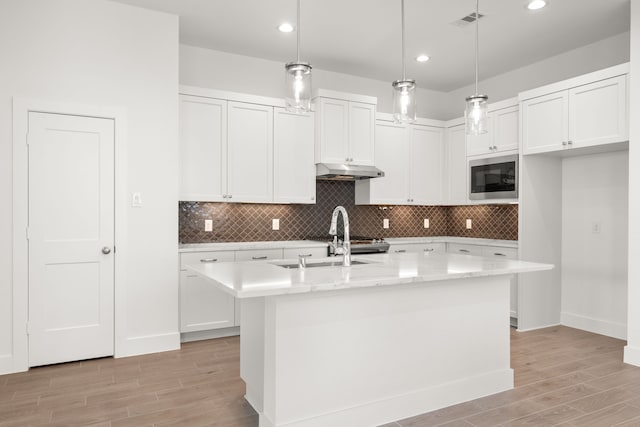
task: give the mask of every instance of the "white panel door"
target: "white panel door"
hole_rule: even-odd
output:
[[[273,107],[268,106],[228,101],[228,189],[227,200],[233,202],[271,202],[273,197],[273,177],[272,173],[273,161]]]
[[[274,203],[299,203],[304,204],[315,203],[315,191],[314,136],[314,122],[313,113],[307,114],[297,114],[288,112],[282,108],[274,108],[274,164],[273,168],[274,178]]]
[[[29,365],[34,366],[114,355],[114,120],[31,112],[29,116],[29,345]]]
[[[453,204],[463,205],[468,203],[467,176],[468,166],[467,162],[465,138],[466,136],[465,125],[460,125],[447,129],[445,145],[446,163],[446,169],[444,177],[444,185],[446,189],[446,203]]]
[[[348,107],[349,102],[345,101],[327,98],[318,98],[317,106],[318,132],[319,136],[317,144],[319,144],[315,160],[316,163],[327,163],[342,164],[348,162],[348,140],[349,136]]]
[[[395,204],[408,204],[409,195],[409,131],[408,127],[388,122],[377,122],[376,127],[376,138],[375,142],[378,161],[376,166],[385,173],[384,177],[372,179],[368,182],[370,194],[369,203]]]
[[[520,106],[521,114],[522,140],[523,154],[531,154],[562,150],[564,147],[563,143],[568,141],[568,91],[562,91],[523,101]]]
[[[189,201],[222,201],[227,190],[227,101],[215,99],[182,95],[180,101],[180,200]]]
[[[375,127],[375,106],[370,104],[349,102],[349,162],[358,165],[369,165],[374,166],[374,149],[375,143],[374,139]]]
[[[494,151],[499,152],[514,150],[518,150],[519,146],[519,128],[518,124],[519,120],[519,107],[517,106],[497,110],[492,112],[492,124]]]
[[[439,128],[424,126],[411,126],[410,149],[410,192],[411,204],[418,205],[424,205],[441,204],[443,201],[443,165],[444,161],[443,144],[443,130]]]
[[[467,156],[473,156],[477,155],[490,154],[494,152],[492,148],[494,145],[493,124],[494,118],[490,112],[487,118],[487,132],[479,135],[466,135],[467,146],[466,150],[467,152]]]
[[[627,127],[627,102],[626,75],[623,75],[571,89],[569,93],[569,134],[571,143],[570,147],[583,147],[624,141],[628,140]]]

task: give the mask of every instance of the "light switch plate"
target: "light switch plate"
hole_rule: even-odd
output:
[[[205,232],[211,232],[213,229],[213,221],[209,219],[208,219],[206,220],[205,221]]]
[[[466,219],[466,229],[472,229],[472,220],[470,219]]]
[[[279,219],[272,219],[272,230],[279,230],[280,228],[280,226]]]
[[[430,225],[429,220],[430,219],[426,218],[424,220],[424,228],[427,229],[428,229]]]
[[[385,218],[384,220],[383,218],[383,227],[384,229],[388,229],[389,227],[389,219]]]

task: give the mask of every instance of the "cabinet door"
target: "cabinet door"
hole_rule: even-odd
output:
[[[282,108],[274,108],[274,137],[273,184],[274,202],[281,203],[315,203],[315,180],[313,114],[297,114],[288,112]]]
[[[227,202],[271,202],[273,197],[272,185],[273,181],[272,169],[273,161],[273,107],[229,101],[228,106],[228,193]]]
[[[297,260],[300,255],[307,257],[318,258],[323,258],[328,256],[328,247],[315,247],[311,248],[287,248],[283,249],[283,259],[293,259]]]
[[[619,142],[628,140],[627,125],[627,98],[626,75],[623,75],[574,88],[569,91],[569,139],[571,143],[570,148],[582,147]]]
[[[422,253],[426,254],[431,253],[441,253],[445,252],[445,243],[409,243],[407,244],[396,244],[390,245],[389,253],[403,253],[407,252],[416,253]]]
[[[443,146],[443,129],[426,126],[410,126],[410,194],[411,204],[420,205],[424,205],[441,204],[443,200],[443,165],[444,161]]]
[[[483,251],[482,255],[491,258],[495,258],[518,259],[518,248],[485,246],[482,250]],[[518,292],[518,282],[517,275],[512,275],[510,287],[510,317],[517,318]]]
[[[219,252],[193,253],[181,253],[180,289],[180,332],[189,332],[221,328],[234,326],[235,322],[235,298],[229,294],[216,288],[210,281],[186,270],[186,265],[203,262],[213,262],[234,261],[234,253],[230,251],[223,251]]]
[[[455,243],[447,243],[447,252],[467,255],[482,256],[483,254],[483,247],[478,245],[474,245]]]
[[[494,140],[493,133],[493,116],[490,112],[487,118],[487,132],[479,135],[466,135],[467,155],[470,156],[489,154],[493,153]]]
[[[317,134],[315,163],[327,163],[342,164],[347,162],[348,156],[347,148],[349,135],[348,114],[348,102],[329,98],[318,98],[316,105],[316,130]]]
[[[369,199],[366,203],[377,204],[407,204],[409,197],[409,129],[405,126],[392,123],[379,121],[376,125],[375,149],[378,154],[378,162],[376,166],[385,173],[384,177],[378,178],[356,183],[358,193],[361,186],[368,187],[368,192]]]
[[[519,110],[518,106],[511,107],[498,110],[492,112],[492,121],[493,143],[495,148],[494,152],[500,152],[514,150],[518,150],[519,144],[519,128],[518,124],[519,120]]]
[[[375,105],[352,102],[349,102],[349,147],[348,152],[349,162],[358,165],[365,165],[378,166],[374,164],[375,143],[374,139],[375,125]]]
[[[445,141],[445,156],[446,158],[444,176],[445,200],[447,204],[463,205],[468,203],[467,175],[468,171],[465,137],[465,125],[460,125],[447,129]]]
[[[530,154],[563,150],[563,142],[568,142],[568,91],[563,91],[523,101],[520,105],[521,113],[522,139],[523,154]]]
[[[275,259],[281,259],[283,255],[283,249],[258,249],[256,250],[242,250],[236,251],[235,255],[235,259],[237,262],[244,261],[261,261]]]
[[[227,101],[201,97],[180,95],[180,200],[189,201],[222,201],[227,189],[227,165],[226,161],[227,123]]]

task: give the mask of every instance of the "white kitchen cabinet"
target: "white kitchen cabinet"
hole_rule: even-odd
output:
[[[518,126],[519,116],[519,108],[515,99],[499,102],[489,108],[488,116],[487,133],[479,135],[467,135],[467,156],[489,155],[493,154],[509,152],[518,150],[519,130]]]
[[[597,146],[628,141],[627,74],[602,79],[603,73],[610,74],[607,70],[595,74],[600,77],[597,81],[586,83],[587,76],[577,81],[580,85],[546,94],[539,94],[539,90],[521,94],[521,114],[523,154],[534,154]],[[551,89],[558,89],[563,83],[559,83]],[[620,73],[620,65],[613,70]]]
[[[256,249],[254,250],[240,250],[236,251],[235,260],[236,262],[247,261],[262,261],[275,259],[279,259],[283,258],[283,249]]]
[[[180,276],[180,332],[184,333],[231,327],[235,326],[235,298],[229,294],[216,288],[207,280],[187,270],[185,265],[200,263],[206,263],[234,261],[234,251],[219,251],[215,252],[181,253],[180,258],[181,267]]]
[[[325,91],[317,91],[321,94],[326,93],[330,97],[319,95],[314,98],[316,124],[315,128],[316,134],[315,163],[374,165],[374,146],[375,110],[376,98]],[[360,102],[354,99],[361,99],[368,102]]]
[[[273,201],[277,203],[297,203],[304,204],[315,203],[316,184],[315,179],[314,148],[314,120],[313,113],[305,114],[297,114],[288,112],[283,108],[274,108],[274,137],[273,160]]]
[[[483,256],[483,247],[479,245],[464,244],[458,243],[447,243],[447,252],[452,253],[462,254],[466,255]]]
[[[446,243],[437,242],[435,243],[411,243],[395,244],[391,244],[389,249],[389,253],[444,253],[446,250]]]
[[[376,166],[385,172],[384,177],[367,180],[356,181],[356,204],[430,205],[443,203],[443,187],[444,133],[441,127],[418,125],[401,125],[379,119],[376,124],[376,137],[375,148],[377,155]]]
[[[191,201],[223,201],[227,191],[227,100],[184,95],[180,95],[180,200]]]
[[[445,156],[444,186],[445,202],[449,205],[464,205],[469,203],[468,194],[467,179],[468,167],[466,149],[466,133],[464,124],[448,127],[445,133],[445,140],[444,144]]]
[[[328,256],[328,247],[314,247],[312,248],[287,248],[283,249],[283,259],[298,259],[299,256],[314,258],[323,258]]]
[[[229,101],[228,106],[228,184],[227,200],[237,202],[271,202],[273,198],[273,181],[272,177],[273,157],[273,107],[268,106]]]

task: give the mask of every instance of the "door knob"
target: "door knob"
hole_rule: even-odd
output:
[[[105,246],[105,247],[102,248],[102,253],[104,254],[108,254],[112,251],[111,250],[110,248]]]

